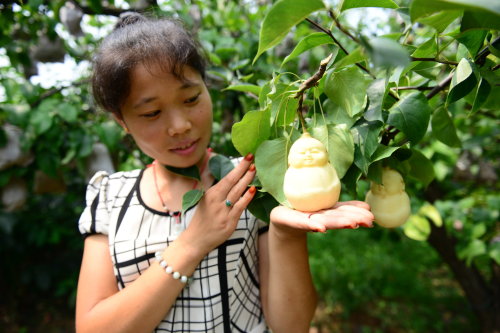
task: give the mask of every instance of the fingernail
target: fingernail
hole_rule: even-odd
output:
[[[248,190],[251,194],[254,194],[256,191],[256,187],[255,186],[251,186]]]
[[[254,157],[255,156],[251,153],[249,153],[245,156],[245,160],[250,161],[252,161]]]
[[[253,164],[251,164],[249,168],[250,171],[255,171],[255,165]]]

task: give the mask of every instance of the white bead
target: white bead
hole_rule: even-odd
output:
[[[181,276],[180,281],[185,284],[186,282],[187,284],[188,278],[187,276]]]
[[[173,278],[175,279],[179,279],[181,276],[182,275],[178,272],[174,272],[173,274]]]
[[[174,269],[170,266],[167,266],[165,270],[167,272],[165,273],[172,274],[173,270]]]
[[[163,260],[160,262],[160,266],[164,268],[167,267],[167,263]]]

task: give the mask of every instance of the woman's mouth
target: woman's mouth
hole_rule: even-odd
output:
[[[175,148],[170,149],[171,152],[181,155],[188,155],[195,151],[199,140],[194,140],[196,141],[185,142],[180,144]]]

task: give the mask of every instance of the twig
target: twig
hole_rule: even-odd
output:
[[[96,15],[99,14],[119,17],[122,13],[126,12],[137,11],[141,11],[143,10],[138,10],[133,8],[125,9],[114,7],[107,7],[103,6],[101,11],[96,11],[92,8],[89,6],[82,5],[79,1],[75,0],[71,0],[72,3],[80,9],[81,9],[84,14],[92,15]],[[156,0],[149,0],[148,3],[149,3],[149,7],[158,7],[158,4]]]
[[[415,57],[411,57],[411,61],[429,61],[436,62],[449,65],[457,66],[458,64],[458,62],[443,60],[442,60],[435,58],[425,58]]]
[[[328,64],[331,60],[334,54],[330,54],[330,55],[321,61],[318,71],[311,77],[306,80],[300,85],[298,90],[293,97],[298,99],[298,104],[297,111],[301,125],[303,130],[303,134],[307,132],[304,118],[302,113],[303,103],[305,96],[305,91],[317,85],[319,81],[323,76],[326,70]]]
[[[336,45],[338,45],[341,50],[347,55],[349,55],[349,53],[345,47],[336,39],[332,32],[324,28],[315,22],[308,18],[306,18],[306,22],[307,21],[315,27],[321,31],[325,33],[330,36]],[[376,78],[366,67],[359,63],[356,63],[355,65],[375,79]]]
[[[64,86],[56,88],[51,89],[46,91],[41,94],[40,95],[38,99],[31,103],[30,102],[30,107],[33,108],[37,107],[43,100],[52,96],[60,92],[65,89],[73,87],[77,87],[81,85],[88,84],[90,81],[90,79],[85,79],[80,81],[72,83],[72,84],[68,86]]]
[[[328,12],[330,17],[333,19],[336,25],[339,29],[341,31],[346,35],[352,40],[357,43],[360,44],[360,40],[354,36],[346,29],[344,27],[340,22],[331,9]]]
[[[431,90],[435,88],[435,87],[417,86],[404,86],[400,87],[396,87],[393,89],[400,90],[415,90],[422,91]]]
[[[448,77],[442,81],[427,94],[426,97],[429,100],[449,85],[453,77],[454,73],[450,73]]]

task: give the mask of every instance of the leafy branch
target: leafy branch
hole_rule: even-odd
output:
[[[90,79],[84,79],[77,82],[73,82],[73,83],[67,86],[64,86],[51,89],[46,91],[39,95],[39,96],[36,100],[31,103],[30,102],[30,107],[33,108],[37,107],[43,100],[48,98],[54,95],[59,93],[64,90],[69,88],[76,87],[90,83]]]

